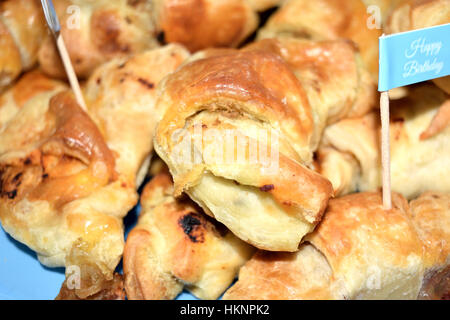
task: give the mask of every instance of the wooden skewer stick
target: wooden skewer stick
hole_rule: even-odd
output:
[[[56,38],[56,43],[63,63],[68,77],[69,82],[74,93],[77,102],[83,109],[83,110],[87,111],[86,105],[81,91],[80,86],[68,53],[62,36],[60,33]]]
[[[67,75],[72,89],[75,95],[76,100],[79,105],[86,111],[87,110],[86,106],[79,84],[78,80],[75,73],[66,47],[62,36],[60,32],[60,23],[51,0],[41,0],[42,5],[47,23],[55,38],[57,46],[59,52]]]
[[[382,182],[383,202],[383,206],[385,210],[389,210],[392,208],[391,193],[391,184],[390,161],[390,126],[389,105],[389,91],[384,91],[386,92],[381,92],[380,103],[381,125],[381,143],[382,165]]]

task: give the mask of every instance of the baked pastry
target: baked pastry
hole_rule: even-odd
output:
[[[170,0],[152,0],[154,18],[157,29],[164,41],[170,43],[174,42],[183,44],[192,52],[211,47],[235,47],[248,37],[251,33],[255,31],[258,25],[258,17],[256,12],[246,0],[190,0],[186,1]]]
[[[224,299],[415,299],[421,287],[424,269],[422,243],[410,219],[408,204],[399,194],[393,194],[393,209],[388,211],[383,210],[381,193],[358,193],[330,200],[329,205],[322,221],[312,234],[307,236],[306,241],[297,253],[273,253],[260,251],[241,269],[238,282],[225,293]]]
[[[151,153],[153,149],[153,136],[156,124],[160,119],[161,115],[155,108],[157,97],[157,85],[165,76],[178,68],[189,56],[189,52],[182,46],[175,44],[171,44],[163,47],[147,51],[128,58],[117,58],[97,68],[89,79],[84,90],[86,102],[89,106],[89,114],[96,123],[108,141],[108,145],[117,153],[116,162],[119,172],[127,178],[126,184],[134,190],[141,184],[147,172]]]
[[[349,41],[345,40],[315,41],[285,37],[276,39],[266,39],[255,42],[247,46],[244,50],[260,50],[272,52],[282,57],[288,64],[304,88],[309,101],[317,116],[315,123],[318,133],[314,140],[312,148],[317,149],[324,127],[345,118],[361,117],[372,109],[376,102],[376,86],[363,64],[355,46]]]
[[[411,87],[409,95],[405,98],[391,102],[391,171],[392,189],[409,199],[414,198],[428,190],[450,192],[450,180],[441,178],[449,175],[450,159],[450,127],[446,128],[441,132],[428,139],[423,139],[423,135],[432,119],[438,112],[440,105],[448,99],[447,95],[432,84],[424,84]],[[321,146],[318,152],[318,171],[332,181],[335,191],[339,194],[357,191],[371,191],[381,187],[380,149],[379,132],[380,121],[377,112],[358,119],[346,119],[326,128]],[[330,159],[339,157],[339,166],[337,161]]]
[[[266,24],[258,33],[258,38],[273,38],[285,36],[303,38],[314,40],[320,40],[349,39],[355,42],[361,53],[362,58],[366,66],[375,80],[377,80],[378,70],[378,39],[382,34],[381,30],[376,28],[370,29],[368,27],[369,16],[365,5],[362,0],[348,0],[344,1],[336,0],[320,0],[316,1],[302,0],[286,0],[278,10],[271,16]]]
[[[1,185],[0,220],[4,229],[16,239],[24,243],[36,252],[40,261],[46,266],[77,266],[80,272],[80,287],[74,289],[76,297],[85,298],[96,295],[107,287],[114,287],[113,272],[122,255],[124,243],[122,219],[137,202],[137,187],[145,175],[152,147],[151,142],[156,117],[154,113],[155,86],[166,74],[174,70],[189,54],[180,46],[173,45],[147,52],[127,60],[116,59],[98,69],[87,83],[85,96],[89,114],[82,111],[71,94],[64,92],[58,94],[51,99],[50,104],[44,104],[32,99],[4,125],[0,134],[0,181]],[[69,291],[65,281],[60,297],[70,297]]]
[[[186,197],[175,199],[173,195],[173,184],[167,168],[152,179],[144,188],[141,198],[142,207],[137,226],[132,230],[128,236],[125,247],[123,260],[126,290],[128,299],[173,299],[185,288],[201,299],[216,299],[225,291],[235,278],[239,269],[253,255],[254,249],[236,237],[222,225],[204,215],[198,207]]]
[[[155,150],[168,165],[174,179],[174,196],[185,192],[203,208],[205,212],[227,226],[239,238],[259,248],[277,251],[296,251],[301,240],[319,222],[332,191],[331,183],[307,167],[312,163],[312,144],[320,129],[315,123],[317,116],[309,103],[304,89],[282,58],[270,52],[254,50],[240,52],[229,49],[186,64],[163,81],[160,88],[161,94],[156,108],[164,114],[155,134]]]
[[[15,117],[21,112],[25,115],[21,117],[26,117],[24,109],[25,110],[31,109],[26,105],[30,104],[35,106],[34,109],[38,110],[42,108],[47,108],[50,98],[59,92],[67,89],[66,84],[60,81],[48,78],[39,71],[35,70],[24,74],[15,84],[0,96],[0,132],[2,132],[9,121]],[[23,131],[19,136],[14,136],[10,142],[11,146],[13,145],[25,136]]]
[[[450,193],[434,192],[426,192],[416,199],[410,202],[412,218],[424,246],[424,255],[425,273],[422,288],[418,298],[425,299],[450,299]]]
[[[26,71],[32,68],[36,63],[39,46],[46,35],[47,30],[44,22],[44,18],[41,6],[39,0],[7,0],[0,2],[0,92],[9,85],[19,76],[22,71]]]
[[[344,119],[335,124],[329,126],[325,129],[321,143],[316,155],[316,168],[319,173],[326,177],[332,182],[335,194],[338,196],[344,195],[358,191],[374,191],[381,186],[381,165],[379,132],[380,126],[380,119],[378,113],[374,111],[360,118],[348,119]],[[394,185],[396,184],[394,177],[391,177]],[[391,155],[391,164],[393,161],[393,155]],[[391,151],[396,151],[392,146]],[[391,173],[395,175],[396,171]]]
[[[141,52],[158,46],[154,24],[152,18],[151,1],[103,0],[59,0],[53,2],[61,24],[61,33],[63,37],[75,71],[78,77],[87,78],[97,66],[115,57],[124,57]],[[48,34],[39,51],[39,62],[43,71],[52,77],[65,78],[65,72],[52,35]]]
[[[0,136],[1,153],[0,160],[1,185],[0,218],[3,228],[17,240],[24,243],[38,253],[39,260],[47,266],[78,265],[90,263],[90,258],[94,257],[94,261],[100,271],[113,270],[119,261],[123,247],[122,223],[120,217],[107,214],[102,206],[111,206],[98,201],[109,194],[102,188],[115,180],[114,157],[97,127],[86,113],[82,111],[69,92],[62,92],[53,97],[48,105],[30,104],[15,117],[9,121]],[[101,284],[92,282],[89,287]],[[27,132],[26,137],[18,138]]]
[[[185,133],[195,136],[196,123],[204,126],[202,133],[207,134],[209,130],[234,130],[253,139],[257,130],[268,128],[264,123],[283,133],[287,132],[286,137],[281,137],[280,151],[283,155],[296,154],[293,159],[307,166],[312,166],[312,151],[317,150],[324,126],[343,118],[360,116],[368,112],[373,106],[375,97],[375,87],[370,77],[358,59],[358,55],[351,43],[342,40],[317,42],[291,38],[277,39],[266,39],[247,46],[240,52],[229,49],[218,49],[202,51],[192,56],[187,64],[165,82],[161,89],[162,93],[157,109],[168,110],[159,127],[156,144],[158,153],[165,153],[161,157],[168,163],[175,177],[176,192],[185,191],[209,213],[225,224],[242,239],[266,250],[295,250],[301,238],[315,223],[293,239],[288,248],[286,244],[269,244],[269,237],[284,239],[291,236],[288,231],[295,227],[292,223],[276,232],[281,219],[271,223],[262,219],[264,214],[273,219],[273,215],[258,202],[263,201],[265,188],[275,197],[285,197],[275,201],[283,205],[304,198],[305,192],[300,192],[297,199],[269,180],[280,179],[278,172],[257,179],[266,180],[257,183],[251,180],[258,175],[257,170],[246,168],[242,162],[234,170],[229,164],[195,164],[177,163],[174,154],[181,147],[168,142],[178,129],[187,129]],[[272,116],[261,114],[274,109],[277,114],[279,102],[299,112],[283,97],[294,93],[302,97],[306,94],[307,101],[300,107],[311,111],[313,117],[296,126],[301,129],[308,121],[314,120],[304,139],[293,128],[277,129],[276,121],[285,122],[281,115]],[[235,194],[234,188],[252,192],[253,206],[258,206],[261,219],[260,228],[252,215],[236,211],[248,210],[232,204],[243,195]],[[270,78],[276,73],[278,78],[281,71],[286,72],[285,84],[272,84]],[[228,180],[234,180],[242,185],[229,184],[221,186],[214,194],[204,195],[216,185],[224,184]],[[203,155],[217,142],[205,141],[198,148]],[[263,111],[249,111],[248,101],[253,105],[253,100],[264,105]],[[208,188],[198,185],[204,169],[208,171],[202,184],[209,184]],[[243,216],[253,219],[247,223],[237,223]],[[218,195],[231,194],[229,199],[213,199]],[[181,88],[192,87],[192,92],[181,92],[176,86]],[[258,233],[269,234],[263,240]],[[287,67],[297,75],[296,80]],[[267,100],[263,95],[267,96],[276,100]],[[299,180],[288,183],[298,185]],[[158,150],[161,143],[164,150]],[[283,62],[273,54],[283,58]],[[181,117],[180,111],[187,113]],[[225,201],[220,206],[217,201]],[[230,88],[228,93],[223,88]],[[276,92],[270,92],[276,87]]]

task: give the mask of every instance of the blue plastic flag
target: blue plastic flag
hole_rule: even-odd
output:
[[[379,38],[379,48],[380,52],[379,69],[379,91],[387,91],[394,88],[450,75],[450,24],[446,24],[437,26],[385,36]]]

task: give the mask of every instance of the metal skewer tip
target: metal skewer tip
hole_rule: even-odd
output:
[[[46,20],[49,27],[52,32],[56,35],[58,35],[60,31],[61,27],[60,26],[59,20],[56,13],[52,0],[41,0],[41,2]]]

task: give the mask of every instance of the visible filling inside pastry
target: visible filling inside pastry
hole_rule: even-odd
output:
[[[288,205],[284,206],[276,202],[270,192],[277,187],[270,183],[260,186],[251,185],[253,178],[249,171],[255,172],[265,165],[269,168],[274,164],[274,170],[278,170],[277,164],[279,152],[299,162],[300,158],[288,141],[282,137],[264,122],[238,113],[233,114],[216,112],[203,111],[188,119],[185,129],[188,133],[188,139],[192,139],[192,150],[188,154],[193,161],[197,160],[205,165],[205,170],[199,173],[191,187],[186,191],[208,213],[227,226],[241,239],[257,246],[261,243],[274,243],[273,248],[266,246],[266,250],[283,248],[288,251],[295,251],[303,235],[310,232],[313,228],[313,224],[308,222],[301,216],[295,213]],[[250,141],[256,142],[253,150]],[[231,140],[227,140],[227,135],[231,135]],[[241,146],[238,141],[244,141]]]
[[[205,173],[198,184],[187,192],[208,212],[213,215],[216,219],[229,227],[237,236],[245,241],[256,244],[260,242],[264,243],[273,242],[277,248],[281,246],[288,248],[292,251],[295,251],[299,242],[304,234],[308,233],[313,229],[313,225],[301,219],[297,216],[289,215],[288,210],[277,204],[269,194],[254,187],[242,185],[237,185],[234,181],[215,176],[210,173]]]

